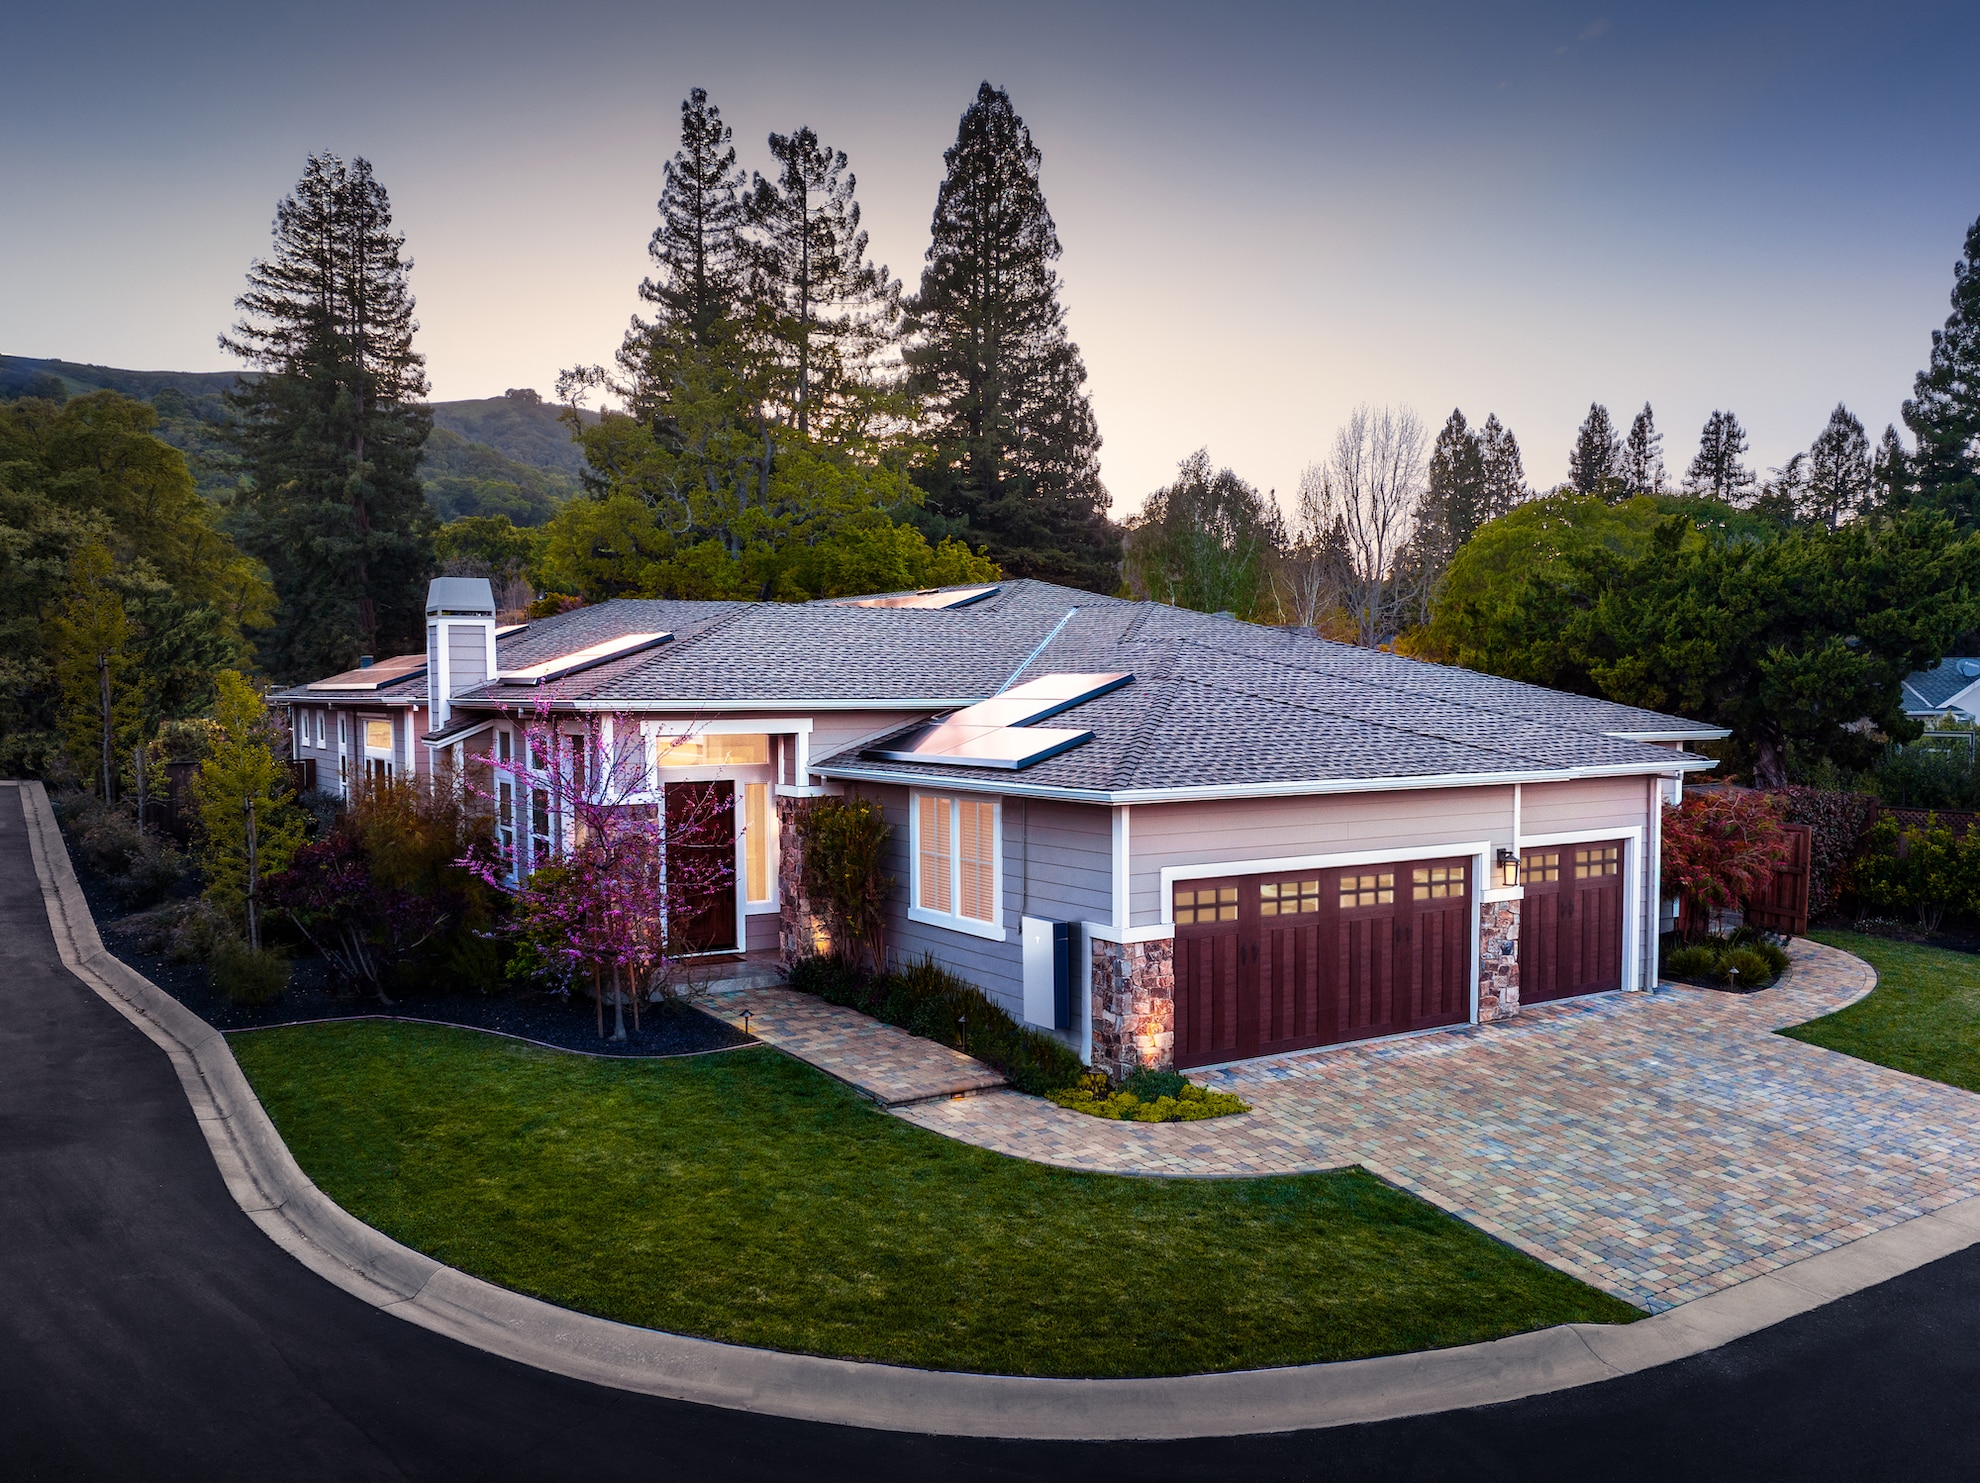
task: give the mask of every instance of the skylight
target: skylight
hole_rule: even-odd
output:
[[[1001,589],[994,585],[974,588],[944,590],[924,589],[913,593],[846,600],[845,605],[871,608],[941,610],[964,607],[994,595]]]
[[[906,746],[876,748],[866,755],[879,759],[930,764],[1020,770],[1092,740],[1092,731],[1036,727],[1032,724],[1126,685],[1134,677],[1128,673],[1081,674],[1053,673],[962,710],[906,739]]]
[[[671,638],[670,632],[649,632],[622,635],[554,658],[538,662],[515,670],[504,671],[497,677],[501,682],[528,685],[539,685],[614,660],[658,646]]]
[[[385,685],[422,673],[426,667],[426,655],[419,654],[391,657],[372,664],[309,683],[305,688],[311,692],[357,692],[374,691]]]

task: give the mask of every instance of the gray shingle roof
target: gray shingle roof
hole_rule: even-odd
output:
[[[1949,659],[1940,661],[1927,669],[1913,672],[1904,680],[1906,708],[1912,710],[1932,710],[1943,708],[1962,691],[1980,681],[1980,661],[1972,660]]]
[[[613,601],[538,622],[500,642],[505,669],[546,660],[621,634],[665,629],[676,637],[666,645],[537,687],[493,684],[455,699],[458,711],[540,704],[643,708],[823,707],[870,703],[939,712],[988,697],[1009,684],[1053,672],[1132,671],[1136,682],[1055,717],[1049,725],[1093,730],[1095,740],[1019,772],[868,761],[853,751],[813,764],[833,776],[910,777],[1104,795],[1491,776],[1660,771],[1710,764],[1642,740],[1713,737],[1724,733],[1680,718],[1328,641],[1312,635],[1020,580],[1004,582],[995,597],[956,610],[878,609],[833,604]]]

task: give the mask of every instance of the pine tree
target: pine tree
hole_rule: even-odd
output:
[[[1887,424],[1873,459],[1872,468],[1873,497],[1882,513],[1894,516],[1908,506],[1911,496],[1910,458],[1895,427]]]
[[[230,400],[238,421],[233,435],[252,482],[231,513],[240,544],[269,567],[279,604],[274,631],[260,646],[261,661],[278,676],[295,679],[346,668],[362,653],[413,650],[422,642],[424,585],[431,569],[431,519],[416,469],[431,424],[423,359],[411,347],[416,324],[403,236],[393,232],[388,196],[365,160],[312,154],[295,191],[277,206],[272,254],[251,264],[247,291],[235,301],[244,316],[219,343],[260,373],[238,381]]]
[[[1622,494],[1623,447],[1605,406],[1592,403],[1589,412],[1580,428],[1569,459],[1570,483],[1577,492],[1586,495],[1598,495],[1612,502]]]
[[[1483,474],[1486,520],[1495,519],[1509,511],[1529,497],[1520,451],[1513,434],[1500,423],[1495,414],[1490,414],[1479,433],[1479,444]]]
[[[1917,443],[1910,467],[1922,500],[1930,507],[1956,519],[1964,529],[1980,524],[1980,219],[1966,234],[1963,259],[1955,264],[1952,309],[1943,329],[1933,332],[1929,366],[1915,377],[1914,396],[1903,404],[1902,416]]]
[[[1419,543],[1427,560],[1440,567],[1492,516],[1481,435],[1471,432],[1460,409],[1455,409],[1439,434],[1430,457],[1427,500]]]
[[[947,176],[939,189],[926,268],[908,311],[910,388],[922,402],[934,456],[915,476],[942,531],[988,545],[988,554],[1013,575],[1038,577],[1099,591],[1113,591],[1119,582],[1120,532],[1109,519],[1097,458],[1100,445],[1079,350],[1068,336],[1052,263],[1062,251],[1039,184],[1041,155],[1006,93],[985,82],[961,120],[956,144],[944,154]]]
[[[1702,430],[1700,448],[1686,473],[1686,488],[1690,493],[1706,495],[1733,504],[1754,486],[1756,476],[1738,461],[1747,450],[1746,435],[1733,413],[1714,410]]]
[[[758,296],[783,371],[777,393],[801,436],[824,430],[835,412],[861,406],[877,354],[891,342],[898,313],[899,286],[886,269],[867,261],[868,234],[860,228],[860,212],[846,154],[821,144],[814,130],[804,126],[791,135],[770,134],[768,148],[781,167],[774,180],[755,175],[746,203],[747,216],[758,237],[754,245]]]
[[[1634,420],[1623,447],[1621,475],[1626,493],[1632,496],[1662,493],[1667,476],[1661,453],[1663,435],[1655,429],[1652,407],[1647,401]]]
[[[658,203],[661,220],[650,241],[649,254],[659,273],[639,285],[640,298],[656,307],[656,320],[669,337],[697,349],[708,349],[739,316],[749,274],[743,238],[745,173],[737,167],[732,131],[702,88],[694,88],[681,105],[680,148],[664,168],[662,194]]]
[[[1870,447],[1862,423],[1840,402],[1808,452],[1806,481],[1800,518],[1811,523],[1819,522],[1834,530],[1861,511],[1869,499],[1872,485],[1872,467]]]

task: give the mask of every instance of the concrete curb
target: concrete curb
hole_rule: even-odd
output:
[[[1970,1199],[1627,1326],[1568,1325],[1457,1348],[1302,1367],[1153,1379],[1069,1380],[925,1371],[754,1349],[628,1326],[548,1305],[450,1269],[365,1225],[330,1201],[298,1167],[242,1074],[223,1035],[103,949],[40,783],[19,785],[35,865],[59,953],[67,967],[164,1050],[181,1080],[230,1193],[267,1236],[311,1270],[378,1309],[495,1355],[562,1375],[632,1392],[802,1420],[924,1434],[1063,1440],[1177,1439],[1323,1428],[1503,1402],[1611,1379],[1703,1352],[1980,1243],[1980,1198]]]

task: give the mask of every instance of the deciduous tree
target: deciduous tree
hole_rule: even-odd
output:
[[[1249,621],[1269,617],[1272,604],[1271,564],[1284,539],[1280,514],[1256,489],[1229,469],[1213,470],[1206,449],[1199,449],[1180,463],[1175,481],[1151,494],[1142,511],[1128,523],[1125,543],[1127,584],[1141,597],[1206,612],[1230,612]]]
[[[306,837],[306,819],[294,802],[283,763],[276,759],[268,711],[260,695],[242,674],[230,670],[219,673],[213,715],[217,730],[192,783],[201,837],[198,860],[207,899],[253,937],[253,911],[264,880],[286,869]]]

